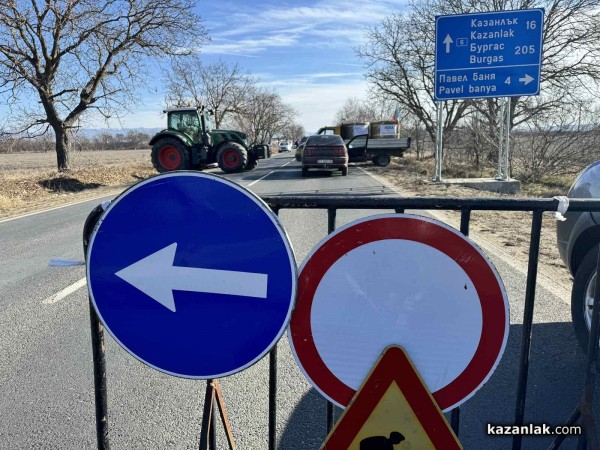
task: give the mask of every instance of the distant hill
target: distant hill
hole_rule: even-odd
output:
[[[109,134],[115,136],[118,134],[126,134],[129,132],[145,133],[143,134],[153,135],[162,130],[162,128],[154,128],[139,127],[135,128],[128,128],[114,129],[104,128],[100,129],[92,128],[83,128],[78,130],[77,133],[78,136],[83,136],[89,138],[93,138],[98,136],[102,134]]]

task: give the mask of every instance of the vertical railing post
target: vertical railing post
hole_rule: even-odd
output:
[[[269,407],[268,430],[268,450],[276,450],[276,424],[277,392],[277,345],[276,343],[269,355]],[[278,216],[279,212],[279,208],[272,208],[273,212]]]
[[[109,440],[106,367],[105,351],[104,328],[98,317],[88,294],[88,300],[93,361],[94,390],[95,404],[95,413],[97,444],[98,450],[106,450],[110,449]],[[97,206],[89,214],[84,225],[83,236],[83,244],[84,254],[87,260],[87,252],[93,230],[104,210],[102,206]]]
[[[201,450],[217,450],[216,443],[216,425],[215,421],[217,412],[216,409],[216,396],[215,379],[208,379],[206,385],[201,428],[199,448]]]
[[[328,210],[328,234],[333,233],[331,232],[335,231],[336,225],[336,216],[337,212],[336,208],[329,207]]]
[[[333,427],[334,423],[334,406],[332,402],[328,401],[327,402],[327,420],[326,425],[327,433],[328,435],[331,431]]]
[[[327,421],[326,425],[327,429],[327,434],[329,434],[333,427],[334,423],[334,404],[327,400]],[[336,225],[336,218],[337,208],[328,208],[328,234],[332,233],[335,229]]]
[[[465,209],[461,209],[461,219],[460,230],[463,235],[468,236],[469,234],[470,224],[471,210],[467,208],[463,208]]]
[[[519,426],[523,425],[525,410],[525,405],[531,345],[532,326],[537,274],[541,230],[543,210],[534,210],[532,223],[527,277],[523,323],[522,327],[521,348],[519,368],[519,373],[514,425]],[[512,450],[521,450],[522,436],[517,434],[513,438]]]
[[[471,210],[467,208],[463,208],[461,211],[461,215],[460,230],[463,235],[468,236],[469,232],[470,219],[471,215]],[[459,436],[460,424],[460,407],[457,407],[451,410],[451,426],[454,432],[457,437]]]
[[[106,450],[110,449],[108,431],[108,419],[106,365],[105,351],[104,328],[100,321],[92,304],[90,298],[89,303],[93,358],[94,372],[94,380],[95,402],[96,422],[97,446],[99,450]]]
[[[269,355],[269,415],[268,446],[269,450],[276,450],[276,410],[277,404],[276,400],[277,390],[277,343],[271,351]]]

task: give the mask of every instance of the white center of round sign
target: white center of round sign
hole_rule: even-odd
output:
[[[501,280],[490,260],[473,242],[456,230],[438,221],[420,216],[400,214],[370,216],[343,226],[320,242],[302,264],[298,282],[298,294],[289,329],[289,340],[298,365],[314,387],[331,401],[345,408],[386,347],[396,345],[404,348],[441,409],[447,411],[459,405],[472,396],[489,378],[499,363],[508,338],[509,318],[508,300]]]
[[[354,249],[335,262],[324,276],[314,296],[311,315],[313,339],[323,361],[340,380],[354,389],[358,389],[377,360],[379,350],[386,347],[390,341],[401,342],[431,391],[435,391],[447,385],[459,375],[469,363],[477,348],[482,328],[482,314],[479,299],[467,273],[445,254],[431,247],[414,241],[402,240],[387,240],[368,243]],[[429,284],[423,284],[423,280],[429,280]]]

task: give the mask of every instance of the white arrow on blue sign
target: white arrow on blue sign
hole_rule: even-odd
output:
[[[87,258],[88,286],[93,305],[109,333],[130,353],[143,362],[163,372],[187,378],[206,379],[226,376],[245,369],[263,357],[278,341],[288,324],[296,293],[296,263],[290,243],[275,214],[255,195],[225,178],[194,172],[170,172],[137,184],[118,197],[103,214],[91,237]]]
[[[435,99],[439,101],[453,99],[538,95],[540,87],[544,13],[544,9],[526,9],[521,10],[441,16],[436,17],[435,72]]]

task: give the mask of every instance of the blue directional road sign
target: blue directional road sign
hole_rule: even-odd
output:
[[[528,9],[485,13],[442,16],[436,17],[435,67],[435,100],[441,100],[490,97],[539,95],[540,85],[544,9]]]
[[[116,199],[103,214],[92,234],[87,257],[87,276],[90,295],[95,309],[109,333],[132,355],[158,370],[181,377],[201,379],[217,378],[243,370],[264,356],[278,341],[288,324],[296,293],[297,267],[289,241],[275,214],[257,196],[225,178],[194,172],[172,172],[138,183]]]

